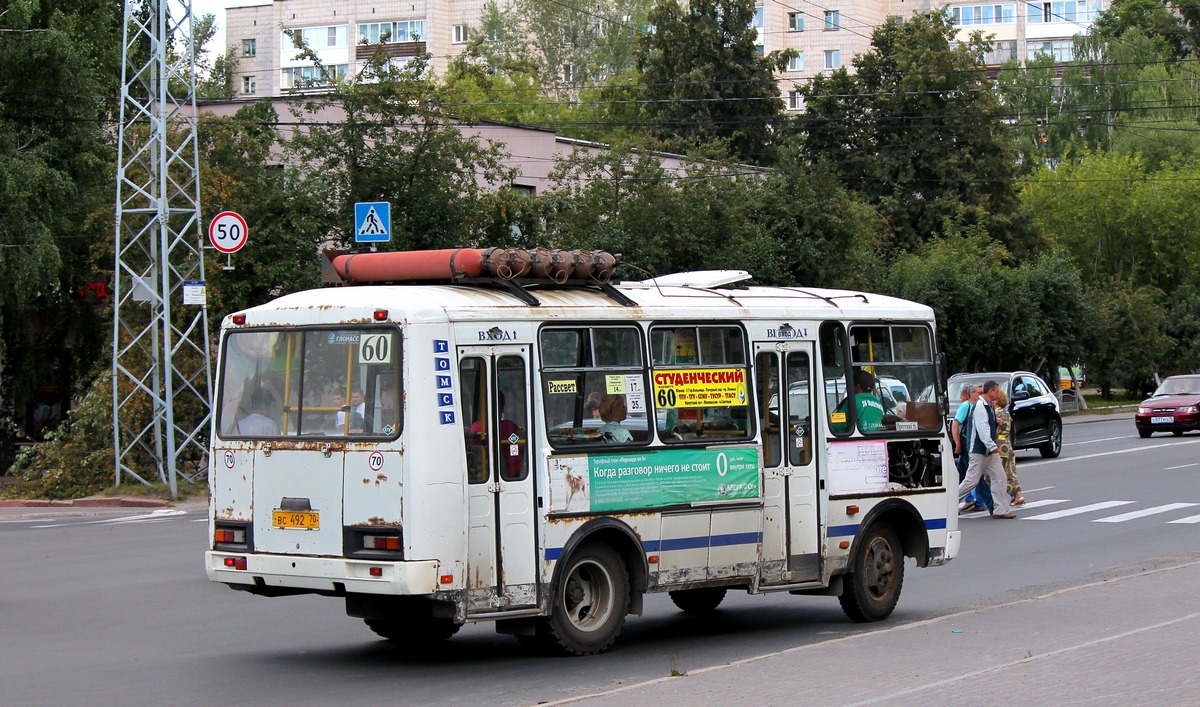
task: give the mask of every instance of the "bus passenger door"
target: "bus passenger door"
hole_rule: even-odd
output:
[[[537,604],[535,511],[529,439],[529,387],[528,360],[529,346],[491,346],[487,347],[459,347],[462,417],[467,465],[468,508],[467,567],[468,613],[482,613]]]
[[[818,510],[818,480],[813,430],[814,412],[812,343],[798,342],[755,343],[755,386],[763,444],[764,494],[763,584],[785,584],[819,579],[821,570],[819,550],[821,533]]]

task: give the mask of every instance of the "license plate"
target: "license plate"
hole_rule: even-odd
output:
[[[1174,422],[1173,416],[1155,416],[1151,418],[1151,424],[1170,424]]]
[[[273,511],[273,527],[282,528],[319,529],[319,512],[315,511],[277,511]]]

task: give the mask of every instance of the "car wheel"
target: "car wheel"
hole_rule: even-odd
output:
[[[904,551],[896,532],[887,524],[877,523],[859,540],[861,544],[851,560],[851,573],[843,579],[843,589],[839,597],[840,604],[847,616],[856,622],[863,623],[883,620],[891,614],[897,604],[902,588],[904,572]]]
[[[622,627],[628,610],[630,594],[628,572],[624,563],[616,551],[609,546],[601,544],[590,544],[579,549],[571,556],[556,588],[552,612],[544,624],[549,643],[560,652],[572,655],[589,655],[604,651],[614,642]]]
[[[1062,442],[1062,430],[1061,421],[1057,419],[1051,419],[1048,426],[1047,437],[1048,441],[1039,446],[1039,451],[1044,458],[1055,458],[1059,456],[1061,452]]]
[[[1146,438],[1150,438],[1152,434],[1152,430],[1139,429],[1138,432],[1140,437],[1144,439]]]

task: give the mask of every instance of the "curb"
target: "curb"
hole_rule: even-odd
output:
[[[104,497],[95,496],[78,499],[68,500],[28,499],[10,499],[0,500],[0,508],[25,507],[78,508],[117,507],[150,508],[160,508],[168,506],[168,502],[162,499],[131,497]]]

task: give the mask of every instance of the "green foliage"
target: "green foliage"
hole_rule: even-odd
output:
[[[115,460],[112,445],[113,424],[111,375],[106,372],[93,379],[89,390],[76,409],[71,411],[64,423],[47,435],[46,442],[26,447],[7,474],[21,477],[20,483],[5,490],[5,495],[13,497],[59,499],[77,498],[93,494],[114,483]]]
[[[1123,387],[1144,397],[1154,390],[1154,374],[1160,372],[1171,347],[1171,340],[1165,334],[1167,310],[1160,304],[1162,292],[1150,286],[1136,287],[1116,277],[1089,289],[1086,312],[1088,327],[1086,362],[1089,382],[1100,386],[1106,398],[1113,387]]]
[[[958,227],[949,223],[946,236],[926,244],[917,252],[900,255],[888,271],[887,292],[933,306],[939,325],[939,338],[951,371],[1012,370],[1057,371],[1057,365],[1077,361],[1083,352],[1082,339],[1085,326],[1083,285],[1067,259],[1058,253],[1047,253],[1024,264],[1014,265],[1005,249],[978,226]]]
[[[734,158],[752,164],[771,164],[784,126],[782,99],[773,72],[782,71],[793,52],[775,52],[760,58],[756,48],[756,31],[750,26],[755,10],[754,0],[694,0],[683,6],[675,0],[659,0],[648,18],[656,30],[642,38],[636,65],[641,74],[641,117],[654,135],[673,151],[685,153],[704,145],[722,144]]]
[[[5,3],[0,11],[0,268],[5,274],[0,280],[0,420],[19,419],[38,386],[56,386],[64,404],[75,385],[74,371],[87,370],[99,354],[103,327],[99,314],[78,296],[88,284],[101,279],[102,253],[91,245],[112,238],[113,147],[106,120],[112,105],[101,97],[117,95],[121,38],[121,6],[100,0],[83,0],[67,4],[17,0]]]
[[[1156,170],[1149,169],[1140,155],[1089,153],[1077,161],[1065,163],[1054,170],[1044,169],[1033,175],[1025,184],[1021,197],[1041,231],[1071,255],[1087,283],[1097,287],[1114,277],[1138,286],[1147,285],[1171,292],[1200,271],[1200,225],[1194,217],[1194,205],[1200,197],[1200,163],[1169,163]]]
[[[804,137],[803,148],[807,159],[834,173],[843,184],[867,196],[895,232],[895,246],[908,250],[940,233],[943,222],[949,219],[979,224],[1006,242],[1028,242],[1028,235],[1006,232],[1021,221],[995,220],[991,215],[1011,212],[1016,204],[1014,155],[1000,102],[980,64],[990,45],[977,32],[962,42],[956,40],[957,29],[945,13],[915,14],[903,22],[894,17],[873,31],[870,50],[854,57],[854,74],[841,69],[828,76],[817,76],[803,91],[807,107],[800,124]]]
[[[1171,57],[1178,59],[1187,58],[1200,47],[1200,7],[1193,3],[1179,2],[1165,2],[1161,0],[1114,0],[1095,23],[1094,30],[1097,35],[1107,41],[1113,42],[1125,38],[1131,30],[1139,31],[1161,44]]]
[[[201,202],[205,212],[201,221],[207,222],[220,211],[233,210],[247,218],[250,234],[247,245],[232,256],[217,255],[206,263],[210,321],[218,322],[226,314],[262,303],[286,290],[314,287],[320,285],[320,264],[317,254],[324,237],[322,207],[307,197],[297,184],[296,175],[275,165],[271,149],[280,136],[275,126],[278,117],[268,101],[243,107],[231,118],[203,115],[198,124],[198,142],[201,158]],[[227,262],[233,270],[223,269]]]
[[[479,139],[457,127],[438,105],[436,86],[426,73],[426,58],[414,60],[402,68],[394,66],[380,50],[361,71],[340,86],[337,93],[308,98],[297,96],[292,101],[301,126],[285,144],[291,165],[288,177],[303,195],[313,216],[308,234],[319,234],[344,247],[353,244],[353,204],[364,201],[391,201],[393,239],[385,247],[398,250],[437,248],[474,243],[486,223],[487,210],[478,208],[487,193],[486,185],[506,185],[512,181],[513,171],[502,164],[502,147]]]

